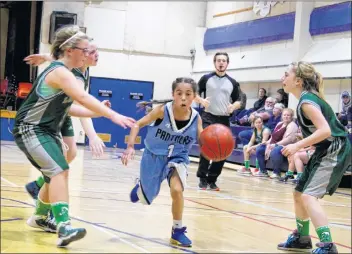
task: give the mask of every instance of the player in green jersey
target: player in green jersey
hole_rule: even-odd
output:
[[[83,67],[71,69],[73,73],[80,82],[86,91],[88,91],[89,83],[89,72],[88,68],[97,65],[99,56],[96,44],[90,43],[89,48],[89,54]],[[80,118],[80,121],[84,130],[88,137],[89,141],[89,145],[92,152],[93,156],[99,157],[103,155],[104,150],[103,149],[105,146],[97,134],[93,126],[91,118]],[[72,162],[76,155],[77,151],[77,147],[74,138],[74,132],[71,118],[68,116],[65,120],[61,132],[64,142],[68,147],[67,155],[67,159],[68,163]],[[47,61],[51,62],[55,59],[49,54],[36,54],[28,56],[23,60],[32,65],[37,66]],[[110,102],[107,100],[102,102],[106,105],[110,107]]]
[[[332,195],[338,187],[345,172],[351,165],[351,145],[347,137],[347,133],[330,106],[324,99],[323,90],[323,82],[321,74],[317,72],[311,64],[305,62],[291,63],[282,80],[285,92],[293,94],[299,100],[297,108],[297,118],[303,135],[303,139],[296,143],[288,145],[282,149],[282,153],[286,156],[291,156],[296,153],[299,149],[313,145],[316,149],[314,154],[310,158],[300,179],[294,191],[294,201],[297,229],[288,237],[287,241],[278,245],[278,249],[299,251],[312,249],[312,243],[311,238],[309,235],[309,219],[311,219],[320,240],[320,242],[315,245],[319,248],[313,250],[313,253],[337,253],[336,245],[332,241],[331,233],[329,227],[327,217],[320,204],[319,199],[323,198],[325,194]]]
[[[89,39],[84,33],[80,32],[77,26],[62,27],[56,34],[52,47],[52,54],[57,61],[52,62],[36,79],[28,96],[17,112],[13,132],[16,144],[22,150],[29,160],[44,176],[45,182],[40,191],[36,204],[35,212],[31,219],[37,226],[51,231],[49,223],[49,210],[52,209],[57,225],[58,241],[57,246],[62,247],[67,246],[70,242],[78,240],[85,236],[86,230],[82,228],[72,228],[69,215],[68,196],[68,171],[69,167],[62,150],[61,127],[68,114],[79,117],[91,117],[104,116],[124,128],[134,126],[135,120],[121,115],[102,104],[96,99],[85,91],[72,73],[72,69],[83,66],[89,53]],[[77,101],[82,105],[73,105],[73,100]]]
[[[73,68],[72,72],[85,90],[88,91],[89,83],[89,73],[88,68],[91,66],[96,66],[98,61],[99,54],[96,45],[90,42],[89,47],[89,54],[83,66],[79,68]],[[76,156],[77,152],[77,147],[76,142],[74,136],[74,131],[71,118],[70,116],[67,116],[62,126],[61,130],[61,134],[63,138],[64,144],[64,151],[67,162],[69,164],[73,161]],[[91,118],[80,118],[80,121],[84,130],[88,137],[90,150],[92,151],[93,156],[98,157],[103,155],[105,145],[104,144],[97,134],[94,128],[93,123]],[[36,54],[28,56],[23,60],[32,65],[37,66],[47,61],[50,62],[54,61],[54,57],[49,54]],[[36,200],[40,189],[44,183],[44,179],[41,175],[37,180],[29,183],[25,186],[27,192],[31,195],[34,200]],[[108,100],[101,102],[110,107],[110,102]]]

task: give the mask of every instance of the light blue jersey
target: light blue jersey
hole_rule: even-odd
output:
[[[171,157],[188,156],[189,151],[194,143],[196,142],[198,135],[198,119],[199,115],[197,111],[192,108],[191,118],[188,124],[184,127],[178,131],[176,124],[173,114],[172,106],[173,102],[170,102],[165,105],[164,113],[164,117],[161,123],[157,127],[153,124],[148,127],[148,131],[146,137],[144,141],[146,148],[151,152],[156,155],[161,155]]]
[[[155,127],[155,123],[148,127],[148,132],[144,142],[146,147],[143,153],[141,161],[139,186],[137,193],[139,199],[142,203],[150,205],[157,196],[160,190],[161,183],[167,178],[169,183],[172,175],[175,169],[176,170],[183,186],[184,189],[186,185],[186,180],[188,175],[187,170],[187,166],[189,163],[189,151],[191,147],[195,142],[198,136],[198,121],[199,115],[197,111],[192,108],[191,118],[186,126],[179,130],[178,129],[173,115],[172,102],[165,104],[164,117],[160,124]]]

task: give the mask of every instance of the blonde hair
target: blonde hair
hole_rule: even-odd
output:
[[[61,28],[55,33],[55,39],[53,43],[51,48],[51,52],[52,56],[56,59],[59,59],[63,54],[66,49],[74,47],[81,41],[87,39],[85,40],[90,40],[90,39],[85,33],[81,32],[79,27],[77,26],[65,26]]]
[[[291,63],[291,65],[295,73],[298,78],[302,79],[303,85],[302,83],[303,90],[311,92],[315,94],[321,98],[325,100],[324,95],[324,91],[323,78],[321,74],[315,70],[314,66],[311,63],[301,61],[297,62]]]
[[[292,123],[295,117],[295,111],[291,108],[284,108],[282,111],[281,120],[282,122],[282,117],[284,116],[284,112],[286,111],[290,113],[291,115],[291,121]]]
[[[293,118],[294,116],[294,110],[290,108],[285,108],[284,107],[283,112],[286,111],[288,111],[292,116]]]

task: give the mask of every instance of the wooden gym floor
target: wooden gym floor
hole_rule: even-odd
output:
[[[172,223],[171,202],[168,185],[164,182],[158,197],[151,206],[145,206],[139,203],[134,204],[129,201],[129,193],[139,172],[139,156],[127,167],[122,166],[116,150],[110,149],[102,160],[92,159],[89,151],[80,146],[77,157],[71,165],[70,176],[70,209],[73,225],[77,227],[85,227],[88,232],[85,238],[69,245],[67,249],[56,248],[56,235],[33,229],[26,225],[26,220],[33,212],[33,202],[23,188],[26,183],[35,179],[39,173],[12,142],[2,142],[1,147],[1,252],[51,253],[60,252],[108,252],[123,253],[127,252],[160,253],[195,253],[206,252],[210,253],[281,252],[276,249],[277,244],[286,239],[287,235],[295,228],[292,197],[293,184],[285,184],[272,180],[238,175],[233,169],[224,169],[218,181],[221,192],[201,191],[197,189],[198,179],[195,174],[197,169],[197,163],[191,163],[188,182],[189,186],[185,191],[185,205],[183,222],[187,227],[188,235],[193,242],[193,248],[182,248],[169,245],[169,240]],[[340,189],[333,197],[328,196],[321,202],[329,217],[333,239],[337,244],[340,253],[351,253],[351,189]],[[317,240],[312,223],[310,229],[315,244]]]

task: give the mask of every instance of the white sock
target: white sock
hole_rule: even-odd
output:
[[[173,220],[173,228],[182,228],[182,220]]]

